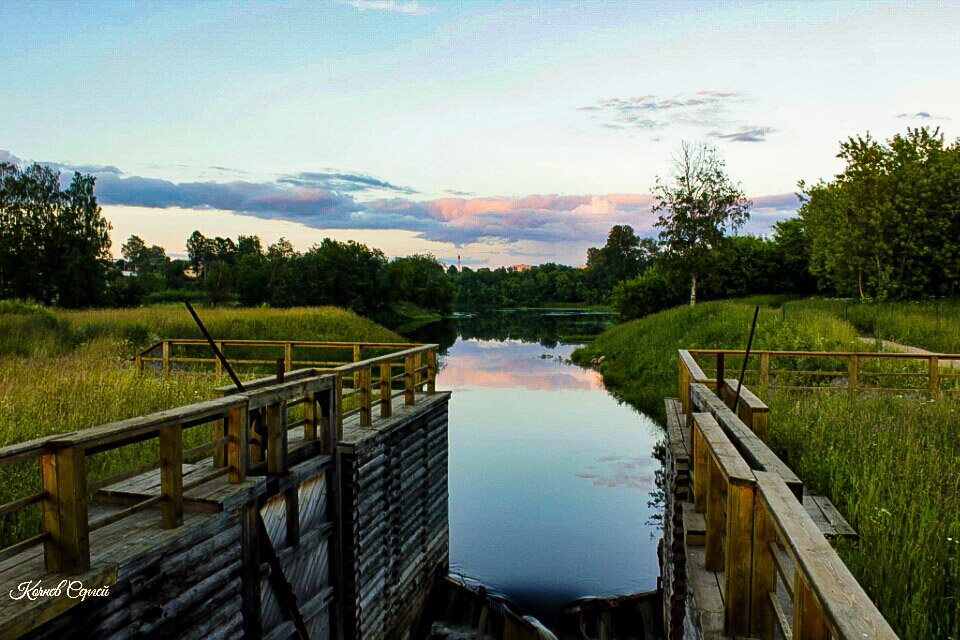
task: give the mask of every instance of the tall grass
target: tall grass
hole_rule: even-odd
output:
[[[230,383],[228,378],[206,375],[165,377],[138,373],[129,357],[161,338],[202,337],[186,310],[177,307],[121,310],[55,311],[24,303],[0,302],[0,447],[48,435],[69,432],[208,399],[214,387]],[[405,339],[349,311],[330,307],[283,310],[229,309],[202,309],[198,311],[212,335],[219,339],[240,339],[401,342]],[[87,466],[91,478],[96,479],[157,459],[157,442],[149,441],[89,457]],[[39,491],[39,477],[36,460],[0,467],[0,505]],[[38,531],[37,507],[0,517],[0,546]],[[185,449],[209,439],[209,431],[200,426],[184,432]]]
[[[830,312],[848,322],[864,335],[944,353],[960,353],[960,299],[904,302],[861,302],[853,300],[821,299],[809,299],[786,303],[786,313],[800,309],[816,309]]]
[[[827,495],[860,533],[860,542],[840,545],[837,551],[902,639],[960,638],[960,404],[954,399],[929,400],[892,396],[829,396],[820,394],[798,395],[780,393],[766,399],[771,406],[770,435],[772,448],[801,476],[810,492]]]

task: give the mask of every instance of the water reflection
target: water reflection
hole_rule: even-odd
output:
[[[524,341],[504,322],[473,319],[443,357],[437,387],[454,390],[450,405],[449,464],[451,571],[477,580],[493,591],[503,594],[549,625],[566,602],[586,595],[612,596],[655,589],[658,572],[655,528],[647,524],[654,511],[648,505],[658,463],[650,453],[662,430],[646,417],[618,403],[604,391],[598,374],[567,362],[574,346],[552,343],[552,336],[571,330],[570,318],[559,322],[555,316],[538,324],[554,332],[544,338]],[[498,338],[463,337],[479,327],[488,336],[493,331]],[[577,322],[603,323],[602,318],[573,318]]]

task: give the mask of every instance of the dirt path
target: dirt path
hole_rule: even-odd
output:
[[[888,350],[921,355],[929,355],[935,353],[920,348],[901,344],[885,340],[881,340],[882,347]],[[948,360],[940,359],[940,366],[956,369],[960,369],[960,359]],[[859,341],[870,344],[875,344],[877,340],[875,338],[863,337],[857,337]]]

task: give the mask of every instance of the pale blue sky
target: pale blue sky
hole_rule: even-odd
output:
[[[0,3],[0,156],[96,172],[103,211],[114,224],[114,251],[132,232],[177,254],[194,227],[209,235],[260,234],[267,244],[284,234],[303,250],[326,235],[361,240],[395,255],[430,250],[443,260],[492,265],[550,261],[581,264],[587,246],[601,244],[611,224],[631,224],[643,234],[651,234],[647,194],[683,140],[713,143],[727,162],[728,172],[757,204],[753,228],[760,232],[792,210],[797,181],[830,178],[841,166],[835,157],[840,139],[868,131],[880,139],[922,124],[940,127],[951,142],[960,132],[960,4],[955,2],[881,3],[581,2],[456,2],[447,0],[319,1],[308,3],[162,2]]]

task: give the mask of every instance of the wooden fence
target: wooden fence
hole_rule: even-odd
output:
[[[338,342],[249,340],[216,340],[216,346],[238,372],[254,368],[264,374],[263,368],[267,366],[269,372],[273,371],[277,361],[282,359],[284,371],[290,371],[299,368],[325,368],[336,367],[349,362],[358,362],[384,352],[410,348],[424,345],[405,343]],[[142,351],[134,359],[141,373],[148,368],[166,374],[209,372],[220,374],[223,370],[220,361],[212,354],[208,343],[201,339],[164,339]]]
[[[825,352],[752,350],[745,371],[745,382],[764,391],[772,388],[790,390],[845,390],[854,395],[863,392],[905,392],[935,395],[946,392],[960,393],[960,368],[947,364],[960,363],[960,354],[931,354],[856,352]],[[739,374],[743,364],[744,350],[697,349],[680,351],[680,393],[683,400],[683,384],[695,380],[716,388],[716,380]],[[831,363],[834,368],[823,368]]]
[[[737,435],[752,431],[729,411],[717,411],[717,396],[701,383],[694,383],[690,392],[692,407],[687,416],[691,427],[692,453],[690,464],[693,487],[693,505],[696,512],[705,514],[704,569],[723,572],[723,630],[726,635],[770,639],[779,637],[818,640],[893,639],[897,637],[802,506],[798,498],[795,476],[790,487],[783,476],[785,468],[768,459],[759,464],[756,456],[746,452],[752,447]],[[738,429],[731,429],[733,421],[740,422]]]

